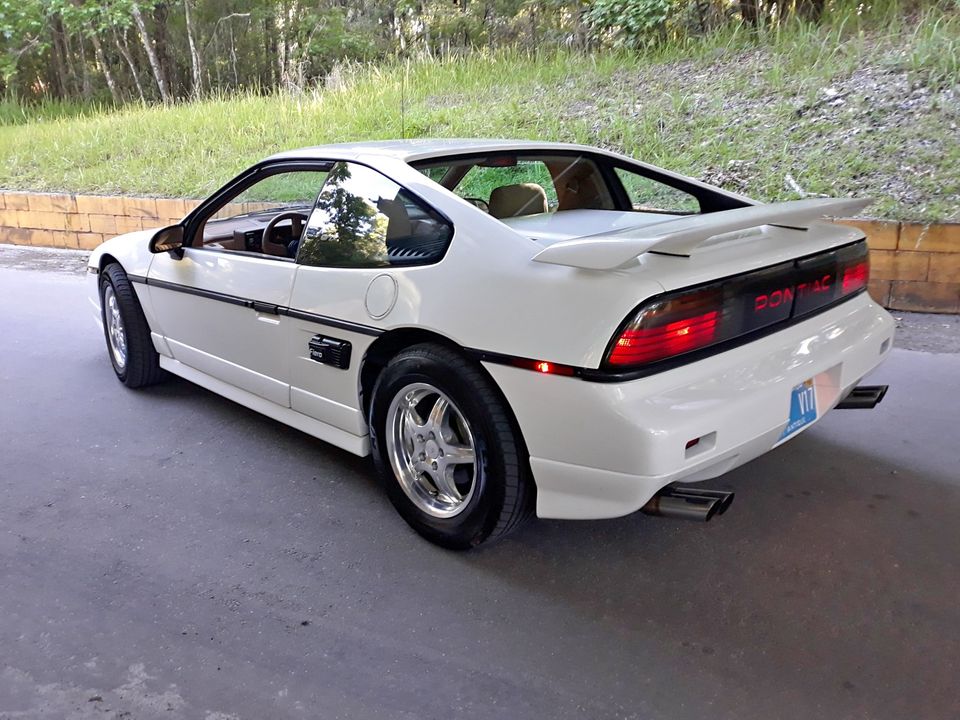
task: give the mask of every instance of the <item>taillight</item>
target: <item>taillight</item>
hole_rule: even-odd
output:
[[[704,292],[690,293],[652,304],[642,309],[621,332],[609,351],[608,361],[611,365],[624,366],[646,363],[693,351],[711,344],[716,341],[720,318],[719,299],[716,293],[709,290]]]
[[[869,279],[869,260],[866,259],[862,261],[845,268],[843,272],[842,289],[844,295],[852,293],[867,286]]]
[[[608,367],[621,369],[644,366],[691,353],[787,322],[791,319],[822,309],[866,287],[869,277],[869,264],[866,243],[860,242],[843,248],[756,271],[693,289],[674,292],[654,298],[640,306],[624,324],[609,346],[605,361]]]

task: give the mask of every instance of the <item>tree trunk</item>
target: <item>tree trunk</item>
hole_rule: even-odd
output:
[[[190,10],[190,0],[184,0],[184,8],[188,43],[191,62],[191,78],[192,84],[191,93],[193,97],[199,97],[202,93],[202,65],[201,58],[196,45],[192,20]]]
[[[51,26],[51,40],[50,52],[53,69],[50,83],[53,96],[61,99],[66,97],[68,90],[66,83],[66,77],[65,62],[62,56],[58,36],[57,26],[55,22]]]
[[[56,14],[53,19],[53,44],[59,58],[58,72],[60,76],[60,83],[62,90],[62,97],[71,96],[75,97],[79,95],[78,81],[72,65],[72,59],[67,37],[60,16]]]
[[[92,81],[86,59],[86,49],[83,35],[79,35],[77,39],[79,44],[79,58],[81,70],[82,86],[82,96],[84,100],[89,101],[92,97],[93,92]]]
[[[234,33],[231,22],[229,27],[230,37],[230,49],[231,65],[234,82],[234,89],[238,89],[239,85],[238,68],[237,70],[238,61],[235,44]]]
[[[141,102],[145,102],[146,98],[137,71],[136,66],[130,53],[125,37],[122,43],[114,27],[113,33],[115,44],[117,49],[128,65],[132,78]]]
[[[181,84],[175,74],[175,68],[172,63],[169,50],[168,33],[167,29],[169,24],[168,7],[165,2],[157,2],[153,9],[154,44],[160,68],[163,74],[166,85],[171,95],[176,96],[180,95],[179,88]]]
[[[756,26],[758,23],[759,16],[757,0],[739,0],[739,9],[742,20],[746,23],[752,26]]]
[[[121,100],[115,79],[109,66],[106,61],[101,42],[94,31],[90,28],[90,34],[91,42],[93,46],[96,60],[104,77],[111,95],[112,100],[116,105],[120,104]]]
[[[140,38],[149,62],[163,102],[168,103],[172,102],[172,98],[168,90],[159,59],[142,14],[138,5],[134,2],[131,7],[131,11],[139,32]]]
[[[824,7],[825,0],[798,0],[796,7],[797,14],[802,18],[810,22],[816,23],[821,19]]]

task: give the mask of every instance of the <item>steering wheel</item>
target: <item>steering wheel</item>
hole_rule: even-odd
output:
[[[272,236],[275,232],[277,225],[286,220],[291,220],[292,239],[298,239],[302,231],[303,224],[307,219],[307,214],[301,211],[285,211],[277,214],[269,221],[263,231],[261,242],[262,253],[288,258],[287,245],[274,241]]]
[[[489,213],[489,207],[488,202],[480,198],[468,197],[462,198],[469,203],[477,207],[485,212]]]

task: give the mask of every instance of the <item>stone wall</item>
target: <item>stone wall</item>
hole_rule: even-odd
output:
[[[921,223],[846,219],[837,221],[858,227],[867,235],[870,250],[871,270],[870,293],[880,304],[892,309],[910,311],[960,313],[960,223]]]
[[[176,223],[197,205],[198,200],[12,192],[0,192],[0,242],[49,247],[91,250],[105,240],[118,234]]]
[[[174,224],[195,207],[199,200],[13,192],[0,192],[0,242],[27,245],[90,250],[112,236],[131,231]],[[960,313],[960,223],[931,224],[853,219],[837,221],[858,227],[866,233],[871,251],[870,294],[884,306],[895,310]]]

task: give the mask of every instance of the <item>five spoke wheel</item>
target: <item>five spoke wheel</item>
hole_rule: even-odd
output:
[[[462,413],[444,393],[427,383],[414,383],[402,388],[394,397],[387,414],[387,450],[392,468],[405,494],[422,511],[436,518],[450,518],[462,511],[473,496],[477,471],[475,445],[472,432]]]
[[[115,364],[121,371],[125,368],[127,360],[127,344],[126,333],[117,297],[112,286],[108,285],[103,290],[104,315],[108,340]]]

